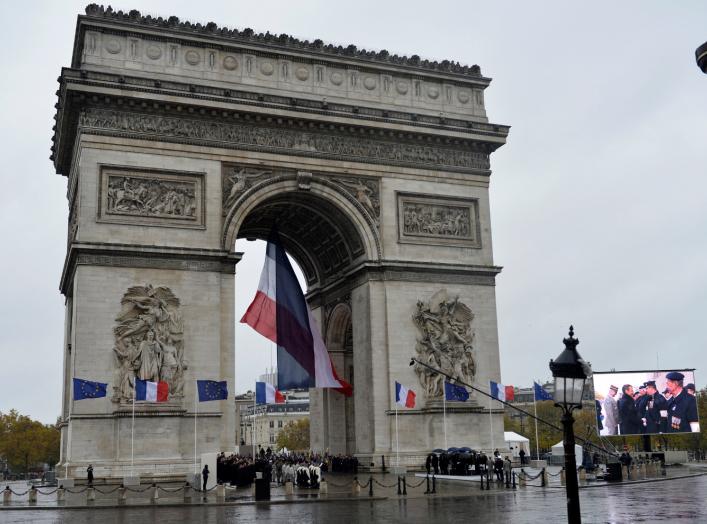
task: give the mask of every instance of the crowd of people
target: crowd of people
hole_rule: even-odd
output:
[[[683,386],[684,375],[679,372],[666,373],[666,386],[662,393],[658,391],[655,380],[649,380],[636,387],[630,384],[624,384],[621,388],[621,396],[617,399],[619,388],[615,385],[610,386],[608,394],[602,403],[597,402],[599,427],[601,435],[626,435],[693,432],[699,432],[697,405],[695,394],[695,385],[691,383]]]
[[[217,482],[244,488],[253,483],[258,473],[262,473],[262,478],[267,479],[280,485],[290,482],[300,487],[318,488],[321,481],[323,472],[348,473],[357,473],[359,464],[357,458],[349,455],[335,455],[311,453],[274,453],[271,448],[265,449],[261,448],[255,457],[221,453],[217,457]]]
[[[470,452],[463,452],[451,453],[443,452],[439,454],[431,453],[426,456],[425,467],[427,474],[465,476],[476,475],[484,473],[489,465],[489,460],[485,453],[472,451]],[[500,456],[497,449],[495,455]]]

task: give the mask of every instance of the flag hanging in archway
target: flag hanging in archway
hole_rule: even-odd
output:
[[[282,390],[313,387],[324,388],[333,388],[349,397],[352,393],[352,386],[338,377],[318,327],[312,316],[294,272],[280,241],[277,232],[273,229],[267,244],[265,261],[256,295],[240,322],[249,325],[259,333],[277,344],[277,386]]]

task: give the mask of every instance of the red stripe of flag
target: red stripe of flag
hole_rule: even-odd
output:
[[[285,403],[285,397],[279,390],[275,389],[275,402],[276,404]]]
[[[168,383],[164,381],[159,381],[157,384],[157,391],[156,402],[165,402],[168,400],[168,396],[169,390]]]
[[[514,387],[512,386],[504,386],[505,392],[505,398],[506,402],[509,402],[514,401]]]

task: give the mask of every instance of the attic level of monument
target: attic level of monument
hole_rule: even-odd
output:
[[[93,71],[64,69],[59,81],[56,121],[51,157],[59,174],[68,174],[71,150],[66,145],[72,143],[79,122],[78,115],[87,108],[110,107],[145,114],[170,114],[184,118],[206,118],[229,122],[237,121],[340,133],[386,139],[413,141],[419,144],[432,143],[448,147],[457,147],[486,156],[504,143],[509,130],[508,126],[412,113],[401,110],[388,110],[320,100],[307,100],[235,89],[220,89],[183,82],[155,80]],[[478,157],[479,161],[449,166],[458,169],[488,170],[488,161]],[[185,140],[191,138],[186,131],[181,138]],[[199,138],[208,139],[202,133]]]
[[[421,74],[429,72],[463,78],[487,85],[491,80],[482,76],[478,65],[467,66],[451,60],[434,61],[423,59],[417,55],[407,56],[391,55],[387,50],[371,51],[360,49],[355,45],[344,46],[324,43],[320,38],[313,41],[301,40],[286,34],[275,35],[268,32],[259,34],[248,28],[241,31],[218,26],[214,21],[205,24],[182,21],[174,15],[167,18],[142,15],[137,9],[126,12],[95,4],[90,4],[85,8],[86,16],[80,16],[75,41],[73,67],[78,67],[77,58],[80,54],[84,35],[82,23],[86,18],[99,19],[137,32],[140,28],[159,29],[177,41],[179,37],[186,38],[205,37],[213,41],[209,44],[257,46],[261,52],[268,50],[277,53],[305,53],[313,55],[324,61],[329,57],[334,57],[338,60],[344,58],[360,65],[381,65],[385,67],[401,67],[416,71]]]

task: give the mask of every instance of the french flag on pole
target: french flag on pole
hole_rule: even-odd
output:
[[[168,383],[163,381],[155,382],[141,380],[136,378],[135,385],[135,400],[139,401],[158,402],[166,402],[168,399],[169,388]]]
[[[271,384],[264,382],[256,382],[256,404],[276,404],[285,403],[285,396]]]
[[[505,386],[501,384],[490,381],[490,392],[493,398],[506,402],[510,402],[514,400],[514,390],[513,386]]]
[[[410,408],[414,408],[416,395],[414,392],[396,381],[395,383],[396,393],[396,403],[404,407]]]
[[[267,244],[265,261],[256,295],[240,322],[249,325],[259,333],[277,344],[277,383],[282,390],[309,388],[333,388],[347,396],[351,396],[353,392],[352,386],[338,377],[319,330],[312,316],[299,284],[275,229],[273,229]]]

